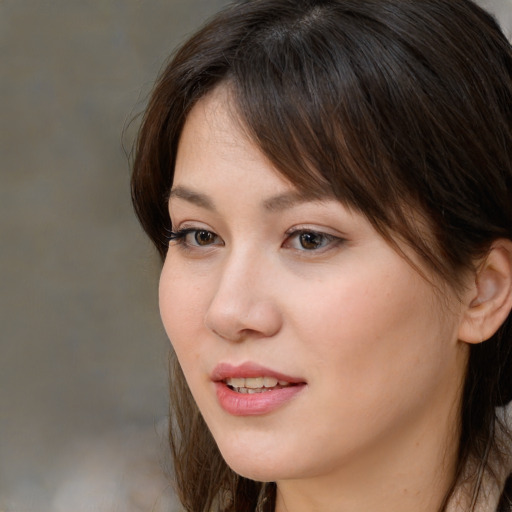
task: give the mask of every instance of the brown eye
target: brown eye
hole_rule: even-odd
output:
[[[344,239],[333,235],[318,231],[301,229],[291,230],[287,232],[288,236],[283,245],[285,247],[294,249],[300,251],[307,252],[324,251],[336,246],[344,242]]]
[[[175,246],[180,246],[191,249],[193,248],[206,247],[216,245],[223,245],[222,239],[215,233],[205,229],[187,228],[175,231],[171,231],[169,238],[169,244]]]
[[[325,242],[325,236],[318,233],[312,232],[304,232],[300,234],[299,239],[301,247],[306,250],[313,250],[317,249],[322,246]]]
[[[197,230],[194,234],[194,239],[197,245],[202,246],[206,246],[215,243],[216,239],[216,235],[213,233],[209,231],[205,230]]]

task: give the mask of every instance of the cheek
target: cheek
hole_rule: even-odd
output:
[[[200,349],[198,343],[200,339],[196,332],[201,328],[202,323],[206,291],[204,286],[195,283],[192,275],[186,272],[168,258],[163,267],[159,284],[159,301],[160,313],[165,330],[183,369],[186,373],[188,367],[194,364],[199,358]]]
[[[417,382],[419,386],[427,386],[450,360],[449,353],[454,347],[456,322],[448,319],[431,286],[415,274],[399,268],[395,273],[381,273],[374,275],[354,276],[323,284],[315,294],[320,300],[297,301],[290,307],[300,313],[295,316],[297,323],[296,329],[302,333],[301,337],[310,354],[313,368],[318,376],[329,373],[338,383],[360,396],[377,395],[376,390],[395,386],[397,391],[408,382]]]
[[[429,284],[415,278],[398,280],[391,276],[380,280],[378,287],[362,284],[372,280],[354,277],[323,284],[317,300],[299,301],[293,293],[295,304],[289,303],[296,313],[294,331],[300,335],[295,338],[301,346],[293,348],[307,363],[308,376],[315,398],[314,412],[300,411],[306,416],[325,419],[305,428],[315,431],[320,443],[311,443],[311,448],[324,454],[328,460],[332,454],[356,451],[370,440],[397,430],[410,420],[438,407],[449,393],[458,386],[462,367],[457,350],[455,331],[456,315],[450,318],[443,310],[444,302],[436,296]],[[325,452],[323,445],[330,447]],[[305,422],[298,417],[297,422]]]

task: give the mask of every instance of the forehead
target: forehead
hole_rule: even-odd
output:
[[[199,179],[201,184],[201,180],[215,172],[218,167],[231,167],[233,179],[242,174],[243,170],[253,170],[245,175],[245,182],[248,186],[249,174],[254,179],[262,179],[266,171],[272,171],[276,186],[282,192],[286,189],[293,189],[295,195],[302,199],[315,200],[336,199],[332,188],[326,180],[322,179],[317,171],[309,167],[307,171],[300,170],[281,169],[278,161],[277,165],[258,147],[240,114],[237,100],[229,85],[221,84],[199,100],[189,113],[180,136],[173,179],[173,189],[187,176],[187,180]],[[310,174],[311,177],[304,179],[304,174]],[[278,190],[273,190],[275,196],[279,195]],[[301,175],[303,179],[296,179]]]
[[[250,143],[244,126],[240,120],[233,96],[226,86],[218,86],[206,95],[199,99],[188,114],[179,141],[178,152],[183,153],[185,143],[194,138],[201,150],[215,148],[220,152],[224,149],[230,149]]]
[[[191,111],[185,124],[179,143],[173,183],[169,196],[171,204],[177,201],[217,213],[229,205],[240,209],[254,204],[261,213],[271,213],[280,212],[308,202],[324,203],[328,200],[335,201],[334,197],[320,197],[306,189],[299,189],[289,180],[279,172],[271,162],[249,138],[242,124],[237,117],[228,93],[223,89],[201,99]]]
[[[211,181],[215,178],[238,180],[241,186],[248,186],[249,181],[260,180],[270,171],[273,173],[276,184],[284,188],[292,188],[292,184],[281,176],[272,164],[249,138],[242,124],[239,120],[231,96],[225,87],[219,87],[198,101],[189,113],[181,134],[179,142],[174,173],[173,188],[182,187],[184,182],[189,186],[202,187],[206,181]]]

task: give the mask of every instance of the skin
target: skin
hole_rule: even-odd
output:
[[[160,314],[194,397],[227,463],[239,474],[257,480],[278,482],[277,512],[437,511],[452,481],[457,451],[459,402],[468,354],[468,344],[459,341],[458,332],[464,317],[464,301],[432,276],[427,281],[375,231],[366,218],[334,200],[312,201],[298,197],[296,189],[279,174],[255,146],[245,137],[229,105],[229,93],[221,88],[198,102],[189,115],[180,140],[169,208],[174,231],[195,229],[179,240],[171,241],[160,282]],[[220,407],[210,375],[218,363],[240,364],[251,361],[307,382],[297,397],[270,413],[256,416],[232,416]]]

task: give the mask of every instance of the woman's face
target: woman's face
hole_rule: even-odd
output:
[[[463,308],[452,293],[434,288],[372,228],[369,222],[334,199],[310,200],[299,193],[243,135],[227,106],[228,94],[221,89],[200,101],[191,111],[180,141],[169,207],[175,239],[171,241],[160,282],[160,303],[162,319],[193,395],[227,463],[239,474],[258,480],[304,479],[330,475],[382,459],[386,453],[407,453],[414,461],[424,440],[444,427],[456,408],[467,359],[467,348],[456,339]]]

